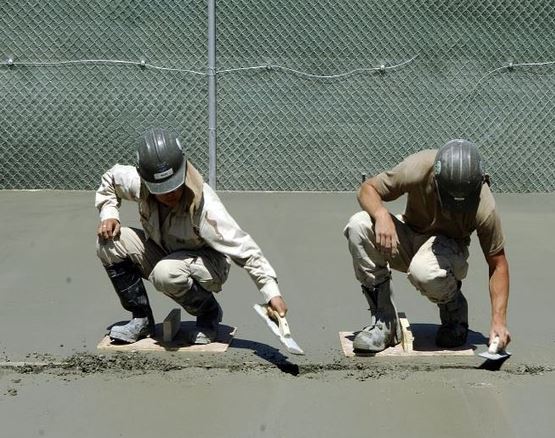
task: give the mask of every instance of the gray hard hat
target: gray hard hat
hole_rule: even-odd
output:
[[[479,203],[481,188],[485,180],[485,176],[480,155],[476,146],[470,140],[456,139],[448,142],[438,150],[434,163],[434,178],[441,206],[445,210],[464,212],[476,210]]]
[[[146,131],[139,141],[137,153],[137,159],[138,163],[137,168],[138,172],[151,194],[158,195],[168,193],[178,188],[184,183],[186,174],[186,160],[178,137],[175,132],[159,128],[153,128]]]

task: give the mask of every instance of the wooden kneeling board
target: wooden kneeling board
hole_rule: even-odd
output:
[[[346,357],[365,356],[374,356],[378,357],[385,356],[469,356],[474,355],[475,346],[467,342],[464,346],[451,349],[443,349],[435,345],[435,329],[431,330],[430,325],[419,325],[412,328],[404,312],[399,312],[398,315],[402,333],[402,338],[400,343],[393,347],[390,347],[381,352],[373,353],[355,352],[353,346],[353,340],[356,332],[350,331],[344,331],[338,332],[343,353]]]
[[[156,324],[154,335],[142,339],[132,344],[122,344],[112,342],[108,335],[103,338],[97,346],[97,350],[114,351],[124,351],[128,352],[135,351],[169,351],[192,352],[224,353],[228,348],[237,330],[235,327],[220,324],[218,335],[216,341],[205,345],[190,345],[187,339],[187,333],[195,327],[195,323],[191,321],[187,322],[180,322],[179,327],[172,329],[176,331],[171,341],[164,341],[164,335],[163,324]]]

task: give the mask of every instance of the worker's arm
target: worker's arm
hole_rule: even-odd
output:
[[[500,349],[504,349],[511,339],[510,333],[507,328],[507,313],[509,293],[509,266],[503,249],[493,255],[488,255],[486,258],[489,268],[489,287],[492,315],[490,333],[490,342],[497,336],[499,336],[499,343]]]
[[[140,178],[134,166],[116,165],[102,175],[100,186],[96,191],[95,204],[100,214],[100,222],[97,228],[97,234],[100,238],[107,239],[113,239],[120,233],[119,209],[122,199],[138,201],[140,193]]]
[[[375,232],[377,249],[387,256],[396,254],[399,241],[394,222],[390,213],[384,205],[380,195],[373,185],[373,179],[371,178],[362,184],[358,193],[358,201],[363,210],[367,212],[373,220]]]
[[[204,190],[204,203],[200,228],[200,234],[207,244],[217,251],[230,257],[236,264],[245,269],[254,282],[268,304],[283,317],[287,312],[287,306],[281,295],[278,285],[275,271],[263,254],[260,248],[251,236],[240,227],[226,209],[215,192],[205,183]]]

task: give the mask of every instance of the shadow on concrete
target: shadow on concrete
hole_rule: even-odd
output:
[[[414,338],[414,351],[439,351],[444,349],[436,346],[435,341],[435,337],[439,326],[438,324],[424,323],[411,323],[410,325]],[[487,345],[489,339],[480,332],[469,330],[466,344],[459,347],[446,349],[450,351],[458,351],[471,349],[475,350],[477,345]]]
[[[491,371],[499,371],[501,367],[510,356],[508,356],[496,360],[486,359],[482,364],[477,367],[477,369],[481,369]]]
[[[299,369],[298,365],[294,364],[289,361],[287,356],[283,355],[279,350],[266,344],[254,341],[238,338],[234,338],[230,347],[234,348],[250,350],[254,352],[255,355],[269,362],[285,373],[295,376],[299,376]]]
[[[411,328],[415,337],[414,344],[414,351],[428,351],[441,350],[439,347],[435,346],[435,334],[440,325],[435,324],[411,324]],[[469,330],[467,341],[467,343],[461,347],[449,349],[451,351],[465,350],[470,348],[476,350],[478,346],[484,346],[487,348],[489,340],[483,333],[471,330]],[[482,369],[490,371],[499,371],[501,367],[509,357],[505,357],[497,360],[486,359],[483,363],[476,367],[478,369]]]

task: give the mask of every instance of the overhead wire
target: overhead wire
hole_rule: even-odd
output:
[[[277,64],[264,64],[253,66],[224,69],[215,71],[216,74],[224,74],[247,71],[272,70],[295,74],[299,76],[314,79],[339,79],[358,74],[373,72],[384,72],[401,68],[415,61],[419,55],[416,55],[408,59],[397,64],[391,65],[382,64],[376,67],[357,68],[346,72],[341,73],[324,75],[311,73],[297,69]],[[201,76],[209,76],[208,72],[172,67],[168,67],[145,62],[145,60],[135,61],[112,59],[84,59],[52,61],[39,61],[35,62],[27,61],[16,61],[10,57],[5,60],[4,64],[9,67],[20,66],[28,67],[53,66],[59,66],[81,64],[116,64],[138,66],[144,69],[150,69],[162,71],[177,72],[191,74]],[[478,80],[472,89],[473,92],[481,83],[494,74],[500,71],[507,70],[511,71],[516,68],[525,67],[538,67],[555,65],[555,61],[541,61],[539,62],[526,62],[516,63],[510,62],[506,64],[489,71]]]
[[[492,75],[499,71],[506,70],[512,71],[514,68],[523,67],[533,67],[554,65],[555,61],[548,61],[544,62],[528,62],[516,63],[510,62],[507,64],[496,68],[488,72],[477,81],[472,90],[473,91],[486,79]]]
[[[388,65],[382,64],[377,67],[359,68],[343,73],[328,75],[319,75],[276,64],[267,64],[255,66],[216,70],[215,74],[231,73],[236,72],[258,70],[279,70],[314,79],[335,79],[350,76],[355,74],[378,71],[383,72],[400,68],[414,61],[419,56],[417,55],[396,65]],[[60,66],[74,64],[118,64],[138,66],[144,68],[166,71],[180,72],[204,76],[208,76],[208,73],[187,69],[167,67],[148,63],[143,60],[135,61],[108,59],[87,59],[71,60],[28,62],[30,61],[17,62],[12,58],[8,58],[4,63],[11,67],[16,66],[34,67],[43,66]]]

